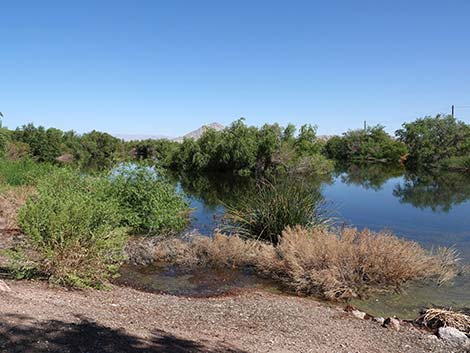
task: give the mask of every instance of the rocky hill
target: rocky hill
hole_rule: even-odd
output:
[[[190,132],[183,136],[174,139],[174,141],[181,142],[186,138],[188,138],[199,139],[205,131],[209,129],[213,129],[217,131],[223,130],[225,128],[222,124],[215,122],[210,124],[201,126],[201,127],[195,130]]]

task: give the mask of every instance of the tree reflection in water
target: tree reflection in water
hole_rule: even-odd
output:
[[[432,174],[419,174],[405,173],[403,181],[394,188],[393,195],[399,199],[401,203],[405,203],[413,205],[414,207],[422,209],[429,208],[436,212],[449,212],[455,206],[470,200],[470,175],[460,173],[443,172]]]

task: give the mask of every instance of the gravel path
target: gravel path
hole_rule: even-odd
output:
[[[445,346],[436,337],[405,324],[399,332],[384,328],[377,323],[355,318],[341,309],[311,299],[267,293],[259,291],[247,291],[231,296],[212,298],[187,298],[141,292],[130,288],[114,287],[109,291],[70,291],[50,287],[45,283],[25,281],[6,281],[11,288],[11,292],[0,292],[0,351],[33,353],[52,352],[62,353],[161,352],[308,352],[361,353],[384,352],[395,353],[432,352],[447,353],[455,351]]]

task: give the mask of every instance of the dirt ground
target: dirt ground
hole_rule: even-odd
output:
[[[130,288],[114,287],[108,291],[70,291],[52,287],[43,282],[17,281],[5,281],[11,287],[11,292],[0,292],[0,352],[110,353],[115,352],[324,352],[364,353],[381,352],[430,352],[449,353],[455,351],[431,334],[403,324],[399,332],[384,328],[375,322],[357,319],[338,307],[330,306],[312,299],[274,294],[258,291],[245,291],[235,295],[212,298],[189,298],[141,292]]]

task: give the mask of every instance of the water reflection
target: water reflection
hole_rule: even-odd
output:
[[[355,166],[339,169],[332,180],[309,180],[315,186],[321,186],[321,191],[328,204],[339,218],[348,225],[375,230],[389,229],[399,236],[414,240],[429,248],[439,246],[455,246],[464,262],[470,264],[470,175],[452,173],[430,174],[417,174],[405,173],[402,169],[390,168],[385,165]],[[232,203],[247,195],[252,195],[257,182],[253,179],[221,174],[189,175],[179,176],[174,179],[189,196],[189,201],[194,209],[192,227],[209,236],[217,225],[217,218],[222,216],[224,209],[223,205]],[[468,292],[470,288],[470,280],[468,276],[459,278],[451,285],[444,287],[435,287],[419,284],[410,287],[405,293],[377,296],[359,304],[364,309],[373,313],[386,315],[397,314],[403,317],[414,317],[422,307],[431,305],[452,306],[458,308],[470,306]],[[154,270],[150,269],[144,276],[149,283],[165,283],[168,279],[161,279],[153,277]],[[193,280],[191,276],[183,278],[183,287],[192,286]],[[239,281],[239,277],[229,280],[235,282]],[[196,291],[203,290],[196,284]]]
[[[393,195],[399,199],[401,203],[407,203],[412,205],[416,208],[424,209],[429,208],[436,212],[449,212],[455,206],[470,200],[470,175],[449,172],[437,174],[411,174],[407,173],[404,177],[402,182],[397,185],[393,191]]]
[[[244,195],[251,193],[255,187],[255,179],[248,177],[234,176],[233,174],[219,173],[209,173],[207,174],[189,174],[173,175],[173,178],[179,181],[181,188],[192,198],[201,201],[209,210],[214,209],[223,204],[229,204],[234,202]]]
[[[360,186],[366,190],[370,189],[375,191],[379,191],[389,179],[402,176],[404,172],[404,169],[399,167],[382,164],[374,164],[372,165],[354,165],[338,167],[336,173],[341,179],[342,183],[349,185],[355,185]]]
[[[255,186],[255,180],[252,178],[236,176],[232,174],[218,173],[213,173],[209,174],[174,174],[169,176],[184,192],[187,195],[190,206],[193,210],[191,216],[190,231],[196,230],[197,232],[210,237],[219,225],[224,212],[224,205],[231,204],[237,200],[243,195],[253,194]]]

